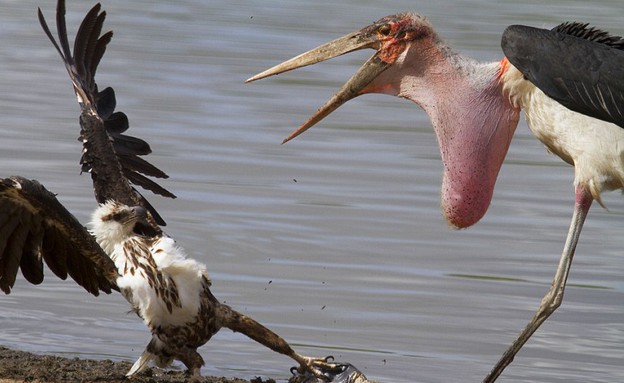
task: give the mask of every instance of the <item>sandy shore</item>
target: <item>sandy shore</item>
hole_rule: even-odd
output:
[[[108,360],[87,360],[76,358],[66,358],[54,356],[40,355],[0,347],[0,383],[20,383],[24,382],[37,383],[65,383],[78,382],[93,383],[97,382],[116,383],[128,383],[125,374],[132,364],[128,362],[115,362]],[[183,371],[167,371],[155,368],[150,368],[132,379],[132,383],[185,383],[189,378]],[[264,380],[257,378],[252,380],[230,379],[215,377],[205,377],[204,382],[209,383],[276,383],[273,379]]]

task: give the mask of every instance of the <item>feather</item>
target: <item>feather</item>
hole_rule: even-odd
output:
[[[32,283],[41,283],[43,279],[43,261],[47,264],[51,271],[61,279],[66,279],[68,275],[89,292],[96,295],[101,291],[110,293],[112,289],[116,289],[117,269],[106,253],[102,250],[89,232],[60,203],[55,196],[38,182],[20,177],[11,177],[0,180],[0,287],[5,293],[9,293],[15,281],[17,272],[20,268],[26,279]]]
[[[144,198],[134,190],[133,185],[142,187],[166,197],[175,198],[175,195],[156,183],[143,176],[136,175],[137,168],[127,167],[141,162],[141,169],[149,169],[144,174],[149,177],[157,173],[159,178],[166,178],[166,173],[138,157],[152,153],[148,143],[141,139],[123,134],[129,127],[128,117],[123,112],[115,112],[116,102],[114,90],[108,87],[99,93],[95,79],[95,74],[98,66],[112,37],[112,32],[107,32],[101,35],[106,15],[99,4],[92,7],[83,20],[76,35],[73,47],[73,57],[70,49],[65,21],[65,9],[64,0],[59,0],[56,15],[58,43],[52,34],[40,9],[39,19],[44,31],[61,56],[74,87],[81,109],[80,123],[81,127],[80,140],[84,146],[80,162],[82,172],[89,173],[92,178],[96,199],[100,204],[112,199],[130,206],[140,205],[148,209],[154,218],[154,230],[160,230],[157,225],[165,225],[165,221]]]

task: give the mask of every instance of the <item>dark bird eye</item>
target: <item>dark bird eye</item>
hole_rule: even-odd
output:
[[[388,36],[390,33],[391,29],[390,25],[386,24],[383,24],[385,25],[381,25],[378,29],[378,32],[381,34],[385,36]]]
[[[112,219],[115,221],[120,221],[122,218],[122,214],[120,213],[116,213],[112,215]]]

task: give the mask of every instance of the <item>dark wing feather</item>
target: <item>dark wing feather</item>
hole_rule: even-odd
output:
[[[101,34],[106,14],[98,3],[88,12],[80,26],[75,38],[72,55],[69,44],[65,22],[65,7],[64,0],[59,0],[57,7],[57,30],[59,39],[57,43],[39,9],[39,19],[44,31],[63,59],[81,108],[80,123],[81,127],[80,140],[83,144],[83,153],[81,157],[81,170],[91,174],[97,201],[101,203],[112,200],[131,206],[140,205],[149,210],[153,217],[160,217],[142,195],[136,191],[132,185],[140,186],[148,190],[163,190],[159,194],[175,199],[173,194],[146,177],[158,173],[160,178],[168,178],[166,174],[152,165],[140,167],[135,166],[140,156],[149,154],[151,150],[146,141],[120,133],[128,129],[128,117],[122,112],[114,112],[116,104],[115,94],[111,87],[99,92],[95,79],[95,74],[98,66],[112,37],[112,32]],[[142,173],[145,168],[148,172],[131,177],[127,174]],[[165,225],[161,218],[155,222],[160,225]]]
[[[615,49],[624,50],[624,39],[620,36],[612,35],[608,32],[589,26],[589,23],[569,22],[564,22],[551,30],[562,33],[567,35],[579,37],[579,38],[608,46]]]
[[[165,189],[161,187],[156,183],[136,172],[130,171],[125,172],[126,177],[134,182],[140,182],[145,184],[145,188],[155,193],[155,194],[159,194],[167,197],[171,197],[171,194]]]
[[[114,263],[99,246],[92,235],[60,203],[55,196],[36,181],[18,177],[0,179],[0,290],[8,294],[13,286],[19,269],[29,282],[39,285],[43,280],[43,261],[59,278],[66,279],[68,275],[89,292],[97,296],[101,290],[109,294],[113,289],[118,290],[116,283],[118,272]]]
[[[551,30],[516,25],[508,27],[503,35],[501,44],[506,57],[524,76],[546,94],[571,110],[624,127],[624,42],[622,38],[580,23],[564,23]]]
[[[162,178],[164,175],[161,170],[155,167],[146,161],[141,158],[137,157],[128,157],[126,159],[128,166],[126,167],[130,170],[133,170],[137,172],[159,178]]]
[[[20,267],[23,275],[27,281],[33,284],[41,284],[44,278],[43,267],[39,251],[39,247],[37,244],[41,243],[43,236],[43,227],[39,216],[33,216],[29,232],[26,241],[22,250],[22,257],[20,263]]]

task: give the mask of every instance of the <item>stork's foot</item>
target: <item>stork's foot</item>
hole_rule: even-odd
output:
[[[329,356],[325,358],[312,358],[302,357],[308,360],[311,364],[290,368],[293,375],[288,383],[325,383],[329,382],[334,383],[372,383],[355,367],[349,363],[337,363],[333,362],[333,357]]]

